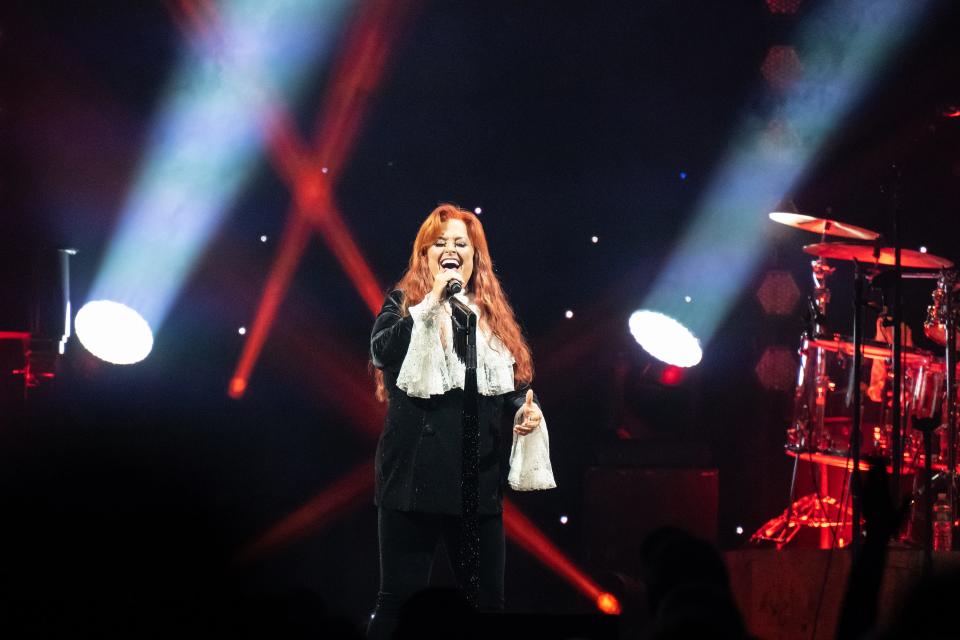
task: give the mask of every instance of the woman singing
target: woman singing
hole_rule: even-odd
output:
[[[428,586],[434,552],[442,539],[461,588],[468,591],[468,582],[473,579],[477,604],[484,609],[504,608],[504,533],[502,517],[502,415],[513,417],[513,445],[510,452],[508,482],[516,491],[555,488],[549,457],[547,427],[530,385],[533,375],[531,353],[494,271],[483,228],[475,215],[447,203],[431,212],[418,231],[406,273],[387,297],[372,329],[370,350],[372,362],[377,369],[377,396],[389,403],[384,428],[377,448],[375,500],[377,504],[381,579],[375,614],[369,628],[369,638],[387,638],[392,633],[400,605],[412,594]],[[457,348],[452,308],[472,310],[476,317],[475,417],[465,420],[465,399],[473,393],[474,383]],[[479,423],[479,464],[464,459],[464,435]],[[479,570],[469,575],[462,560],[479,551]],[[466,521],[474,522],[473,536],[463,534]],[[466,468],[473,468],[472,484],[464,482]],[[465,515],[465,503],[477,514]]]

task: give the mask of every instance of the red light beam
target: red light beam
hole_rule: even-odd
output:
[[[339,480],[316,495],[302,506],[281,520],[248,545],[241,549],[236,558],[237,563],[244,564],[314,533],[331,521],[341,516],[359,504],[361,496],[368,496],[372,490],[373,478],[373,463],[372,459],[356,467]]]
[[[571,561],[527,518],[506,498],[503,504],[503,516],[506,530],[512,541],[539,560],[550,569],[595,603],[600,610],[609,614],[620,614],[620,605],[613,595],[605,592]]]
[[[275,263],[270,273],[249,335],[244,344],[240,359],[230,382],[228,392],[233,399],[240,398],[245,392],[254,364],[262,349],[279,308],[289,286],[296,268],[310,238],[310,224],[300,216],[292,215],[288,219]]]
[[[275,105],[269,112],[271,154],[275,164],[294,194],[295,206],[293,218],[308,218],[317,228],[372,313],[376,313],[381,303],[382,290],[335,204],[331,194],[332,179],[348,154],[370,102],[369,98],[381,78],[389,52],[404,18],[413,3],[373,0],[363,6],[351,30],[345,52],[333,74],[333,83],[317,130],[316,161],[307,161],[286,114]],[[251,338],[246,342],[228,389],[230,397],[239,398],[245,392],[250,376],[306,244],[300,223],[288,223],[288,231],[295,224],[298,233],[285,232],[256,315]]]

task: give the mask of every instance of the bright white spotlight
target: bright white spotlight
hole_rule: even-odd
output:
[[[661,313],[645,310],[633,312],[629,320],[629,328],[631,333],[643,349],[662,362],[679,367],[692,367],[702,360],[702,350],[698,339],[678,321]]]
[[[126,305],[108,300],[97,300],[86,303],[78,312],[74,321],[76,335],[83,346],[93,355],[107,362],[115,364],[133,364],[146,358],[153,346],[153,334],[148,324],[140,314]]]

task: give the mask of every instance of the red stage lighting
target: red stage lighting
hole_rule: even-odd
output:
[[[372,490],[374,473],[372,460],[368,460],[316,495],[306,503],[273,526],[241,550],[237,557],[238,562],[248,562],[270,552],[275,551],[309,535],[314,533],[327,523],[359,504],[361,496],[368,496]]]
[[[783,14],[788,15],[797,13],[802,3],[802,0],[765,0],[769,11],[773,14]]]
[[[535,557],[596,604],[605,613],[619,614],[619,604],[614,596],[605,592],[588,576],[575,565],[528,519],[506,498],[503,504],[503,517],[506,531],[512,541]]]
[[[610,615],[619,615],[621,612],[621,608],[619,602],[616,597],[609,593],[605,592],[596,597],[596,604],[597,608],[604,613]]]
[[[801,293],[792,275],[785,271],[770,271],[765,276],[756,293],[757,298],[766,314],[785,316],[791,314],[801,296]]]
[[[667,365],[660,374],[660,382],[667,386],[676,386],[683,382],[685,370],[686,369],[672,365]]]
[[[272,161],[293,192],[295,202],[250,333],[227,391],[232,398],[240,398],[247,389],[250,375],[309,238],[307,222],[313,224],[333,251],[372,313],[378,312],[383,292],[353,239],[331,197],[330,169],[342,166],[385,65],[387,55],[409,4],[374,0],[364,7],[350,34],[343,58],[334,73],[331,93],[316,129],[315,157],[309,159],[284,110],[268,100],[265,121]],[[239,559],[245,562],[309,534],[357,502],[360,495],[368,492],[374,479],[370,461],[356,469],[263,534],[240,552]],[[621,609],[615,597],[602,591],[509,502],[504,502],[504,522],[512,538],[593,600],[603,612],[617,614]],[[216,14],[201,15],[182,0],[182,10],[194,28],[207,30],[216,20]]]
[[[761,72],[766,81],[775,89],[784,92],[791,88],[797,79],[801,76],[803,69],[801,62],[793,46],[775,45],[770,48],[761,66]]]
[[[798,364],[793,350],[787,347],[767,347],[756,366],[755,371],[762,386],[767,390],[786,391],[794,389]]]

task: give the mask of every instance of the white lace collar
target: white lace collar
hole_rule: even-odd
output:
[[[407,308],[413,320],[410,344],[398,375],[397,386],[411,396],[425,398],[435,395],[441,395],[454,388],[464,389],[465,367],[453,350],[452,314],[449,302],[438,303],[431,295],[427,295],[421,303]],[[513,367],[515,360],[501,340],[479,328],[477,334],[477,387],[480,394],[486,396],[495,396],[514,390]],[[478,317],[478,328],[481,314],[479,307],[472,302],[465,293],[461,292],[455,296],[470,307]]]

